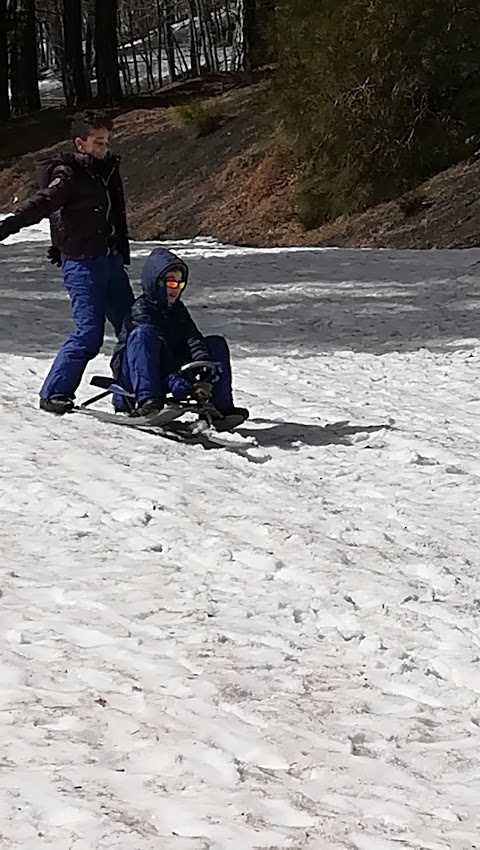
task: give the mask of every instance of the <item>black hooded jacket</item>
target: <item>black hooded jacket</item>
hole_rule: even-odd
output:
[[[63,154],[56,158],[40,161],[36,170],[40,190],[28,200],[18,206],[14,214],[18,229],[35,224],[48,217],[51,224],[52,243],[65,259],[91,259],[106,255],[112,250],[116,250],[122,255],[125,265],[130,262],[129,245],[124,194],[119,169],[119,159],[109,154],[102,160],[78,152]]]
[[[183,302],[179,299],[172,305],[168,307],[165,297],[165,290],[157,284],[159,280],[164,280],[166,273],[173,268],[181,268],[188,282],[188,266],[174,254],[166,249],[157,248],[148,256],[142,271],[142,282],[143,294],[133,304],[130,315],[126,319],[111,361],[111,366],[115,381],[120,379],[123,358],[128,338],[137,326],[146,324],[154,327],[165,346],[167,358],[167,372],[175,372],[182,365],[189,361],[211,360],[204,338]]]

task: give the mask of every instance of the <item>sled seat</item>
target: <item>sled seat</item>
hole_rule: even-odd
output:
[[[113,382],[111,377],[97,375],[92,377],[90,381],[91,385],[102,389],[109,390],[112,386]]]
[[[92,377],[89,384],[111,393],[115,393],[130,398],[134,398],[134,394],[127,391],[117,383],[113,381],[110,377],[97,375]]]

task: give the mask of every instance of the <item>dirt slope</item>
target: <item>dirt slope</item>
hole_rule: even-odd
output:
[[[260,245],[288,244],[427,248],[434,247],[472,247],[480,244],[480,162],[463,163],[437,176],[410,197],[376,207],[360,215],[344,217],[315,231],[306,231],[296,213],[296,188],[300,170],[285,134],[280,129],[272,133],[265,118],[265,83],[247,86],[239,79],[166,92],[162,97],[146,99],[140,104],[126,104],[116,118],[113,147],[122,157],[131,233],[134,237],[143,239],[192,237],[205,234],[226,242]],[[69,121],[66,112],[56,111],[14,124],[3,134],[0,149],[0,210],[14,209],[15,198],[22,200],[33,188],[32,173],[35,159],[47,150],[57,151],[65,147],[61,140]],[[180,103],[201,97],[220,114],[219,128],[200,138],[185,120]]]

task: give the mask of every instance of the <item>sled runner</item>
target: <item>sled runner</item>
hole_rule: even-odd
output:
[[[179,402],[170,400],[161,411],[148,415],[141,416],[134,406],[134,396],[109,378],[102,376],[95,376],[90,380],[91,385],[100,388],[104,391],[86,400],[77,410],[85,410],[95,403],[111,394],[119,394],[125,398],[131,403],[132,409],[130,413],[124,414],[119,413],[111,414],[113,419],[126,416],[136,425],[166,425],[188,413],[196,415],[197,419],[204,422],[218,432],[230,431],[242,424],[247,418],[246,412],[236,412],[226,415],[222,415],[211,402],[212,384],[208,381],[213,376],[215,368],[210,361],[198,361],[183,365],[178,372],[192,381],[192,392],[190,398],[183,402]]]
[[[231,433],[246,420],[248,412],[237,412],[222,416],[211,402],[212,385],[208,380],[214,376],[215,366],[209,361],[198,361],[184,365],[178,372],[192,381],[191,398],[179,403],[168,397],[164,408],[149,415],[141,415],[135,408],[134,396],[110,378],[103,376],[94,376],[89,383],[103,391],[74,408],[74,412],[90,415],[100,421],[107,422],[145,431],[154,431],[160,435],[174,441],[201,444],[204,448],[222,447],[243,454],[254,462],[263,462],[269,457],[252,457],[250,449],[260,449],[254,437]],[[113,394],[120,395],[131,404],[131,413],[105,411],[92,409],[93,404]]]

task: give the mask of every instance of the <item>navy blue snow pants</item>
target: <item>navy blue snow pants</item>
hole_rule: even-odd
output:
[[[79,385],[88,362],[98,354],[103,343],[106,317],[111,323],[117,336],[120,332],[124,318],[135,300],[120,253],[93,259],[77,260],[64,260],[62,265],[65,285],[71,301],[72,313],[76,328],[61,348],[40,391],[40,396],[45,399],[58,395],[73,398]]]
[[[138,404],[150,398],[165,399],[167,391],[166,379],[169,373],[177,370],[189,360],[187,355],[183,362],[173,362],[171,353],[153,326],[145,324],[137,326],[131,333],[126,344],[119,383],[124,389],[135,394],[135,398]],[[225,339],[220,336],[208,336],[204,338],[212,361],[220,364],[221,372],[218,380],[213,384],[212,403],[221,411],[229,410],[233,405],[232,394],[232,380],[229,347]],[[113,400],[117,409],[125,409],[121,396],[115,396]]]

